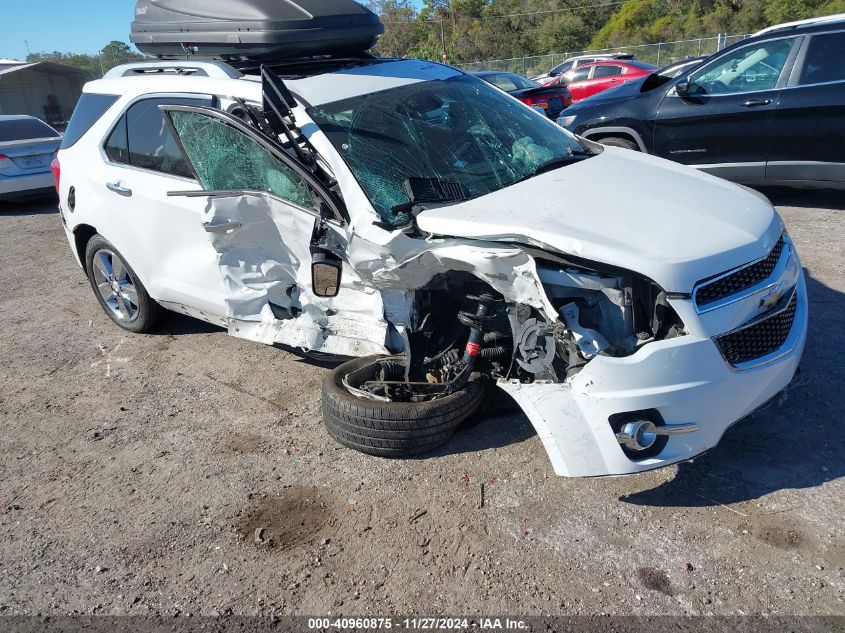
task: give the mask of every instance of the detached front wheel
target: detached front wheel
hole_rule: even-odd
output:
[[[473,377],[460,391],[427,401],[387,402],[365,397],[354,387],[370,380],[378,380],[386,365],[395,365],[395,362],[375,357],[367,357],[348,362],[336,368],[327,376],[323,386],[322,397],[324,420],[329,434],[344,446],[372,456],[397,458],[427,452],[447,442],[454,434],[457,428],[479,408],[487,393],[487,382],[484,376]]]

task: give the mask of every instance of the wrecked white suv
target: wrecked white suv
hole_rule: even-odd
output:
[[[426,451],[448,440],[495,386],[510,394],[533,423],[558,475],[583,476],[635,473],[688,459],[716,445],[727,428],[784,390],[799,366],[807,329],[807,294],[797,253],[772,205],[759,194],[677,164],[576,138],[518,101],[462,71],[429,62],[362,57],[358,59],[318,59],[241,72],[223,63],[163,62],[120,67],[86,87],[57,160],[62,217],[71,246],[107,314],[120,326],[135,333],[148,331],[164,308],[226,327],[231,335],[324,358],[351,359],[328,375],[323,394],[325,422],[331,435],[348,446],[373,455],[397,456]]]

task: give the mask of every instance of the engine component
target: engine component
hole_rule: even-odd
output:
[[[465,311],[458,313],[458,320],[470,329],[470,335],[466,345],[462,361],[464,366],[452,385],[452,389],[461,389],[466,384],[474,369],[481,353],[485,330],[489,330],[490,325],[495,316],[494,305],[497,301],[495,296],[488,294],[483,294],[479,296],[471,296],[467,298],[479,302],[475,315]]]
[[[582,355],[588,360],[593,358],[603,351],[611,347],[611,345],[603,335],[592,329],[582,326],[579,320],[580,315],[578,306],[574,303],[569,303],[561,308],[560,311],[565,323],[576,343]]]
[[[467,296],[466,300],[478,302],[475,312],[463,311],[457,313],[457,321],[470,330],[463,354],[457,346],[457,340],[461,340],[461,332],[448,349],[431,358],[424,357],[425,333],[429,331],[430,313],[425,316],[416,335],[406,337],[406,356],[380,357],[350,372],[341,382],[350,394],[362,399],[393,403],[402,402],[428,402],[447,397],[464,389],[479,370],[479,360],[494,364],[505,359],[513,350],[502,342],[508,339],[498,331],[491,332],[498,318],[497,305],[503,301],[490,293],[477,296]]]
[[[517,338],[516,346],[519,352],[517,361],[521,368],[530,373],[536,375],[548,372],[554,361],[556,349],[554,337],[546,325],[535,318],[530,318],[521,325]]]

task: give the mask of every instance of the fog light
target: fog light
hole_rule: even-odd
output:
[[[629,450],[638,452],[647,450],[654,446],[658,436],[656,430],[656,425],[649,420],[638,420],[624,424],[616,436],[619,443]]]

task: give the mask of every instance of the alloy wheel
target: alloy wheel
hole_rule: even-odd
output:
[[[93,275],[96,286],[105,304],[115,318],[121,321],[132,322],[138,319],[140,311],[138,300],[138,293],[133,279],[127,267],[120,257],[112,251],[105,249],[100,249],[93,256]]]

